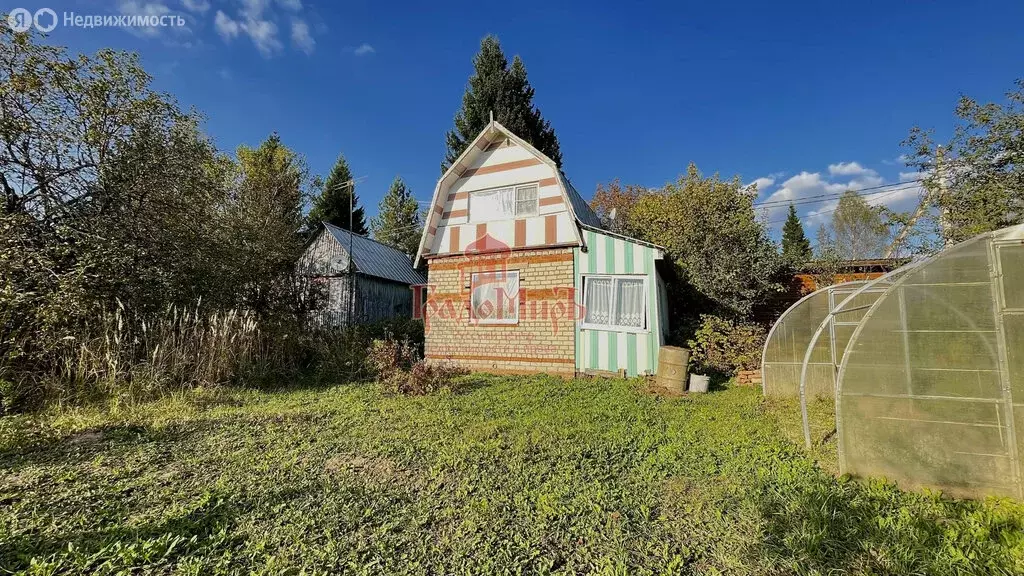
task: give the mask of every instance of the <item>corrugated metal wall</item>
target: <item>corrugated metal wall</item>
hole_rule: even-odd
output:
[[[657,252],[654,248],[585,229],[583,235],[588,251],[575,248],[575,284],[577,288],[577,302],[583,304],[583,276],[589,274],[643,274],[647,276],[648,304],[648,331],[637,333],[603,330],[583,329],[578,321],[576,333],[576,368],[580,373],[587,370],[616,371],[624,368],[629,376],[656,373],[659,347],[664,343],[663,329],[665,314],[664,288],[655,268]]]

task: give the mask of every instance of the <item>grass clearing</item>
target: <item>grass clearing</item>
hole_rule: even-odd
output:
[[[643,394],[636,382],[471,376],[464,391],[420,397],[388,397],[369,384],[273,392],[235,391],[183,395],[114,412],[96,407],[0,419],[0,569],[38,573],[172,572],[197,574],[242,572],[447,573],[1014,574],[1024,572],[1024,505],[1009,500],[955,501],[935,494],[907,493],[885,483],[844,481],[832,475],[834,438],[809,455],[803,451],[797,404],[764,401],[757,390],[736,388],[697,397],[666,399]],[[828,430],[828,409],[814,406],[815,430]]]

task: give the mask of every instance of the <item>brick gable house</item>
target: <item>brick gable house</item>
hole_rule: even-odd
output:
[[[652,374],[656,371],[657,353],[667,331],[665,292],[659,269],[665,264],[663,248],[603,230],[599,219],[552,161],[497,122],[491,121],[439,181],[435,189],[416,259],[417,268],[425,260],[428,269],[427,300],[423,312],[426,329],[425,353],[428,359],[450,361],[473,370],[504,373],[547,373],[568,376],[586,372]]]

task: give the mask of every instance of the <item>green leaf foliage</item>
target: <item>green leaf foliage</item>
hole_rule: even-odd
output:
[[[1024,79],[1019,79],[1003,103],[983,103],[963,95],[955,109],[956,123],[952,139],[941,147],[935,143],[931,132],[915,126],[904,143],[908,154],[907,165],[917,169],[928,192],[929,203],[933,210],[926,215],[943,239],[949,242],[963,241],[978,234],[1021,223],[1024,219],[1024,127]]]
[[[726,182],[717,176],[703,177],[692,163],[686,173],[660,190],[641,196],[630,212],[630,229],[641,232],[643,239],[666,247],[682,282],[692,287],[705,302],[683,307],[691,322],[695,311],[718,308],[728,315],[745,316],[782,287],[776,279],[782,263],[776,247],[755,215],[752,196],[743,190],[738,177]]]
[[[834,249],[839,257],[846,260],[876,258],[882,257],[889,240],[889,229],[884,220],[879,208],[869,205],[864,197],[853,191],[848,190],[840,197],[838,206],[832,215],[832,241]]]

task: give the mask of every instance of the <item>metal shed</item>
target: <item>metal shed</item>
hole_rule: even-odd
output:
[[[302,274],[323,288],[324,302],[314,314],[314,322],[325,325],[344,325],[350,320],[354,323],[367,323],[398,317],[411,317],[413,296],[411,286],[425,283],[425,277],[413,268],[411,258],[395,248],[324,222],[322,227],[309,242],[299,264],[299,269]]]

